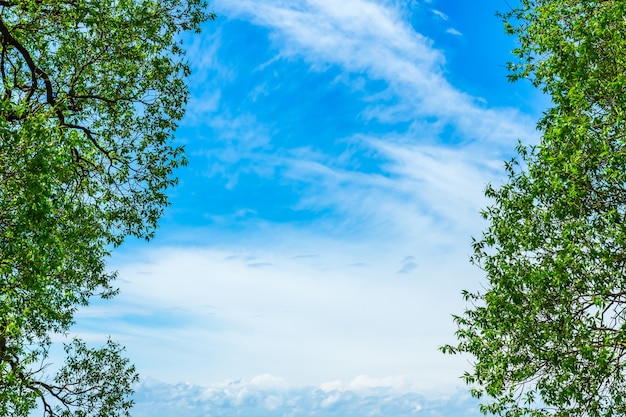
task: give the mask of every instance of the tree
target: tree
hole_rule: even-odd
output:
[[[489,224],[481,239],[474,240],[472,261],[485,271],[488,282],[483,291],[463,293],[469,305],[463,315],[456,316],[458,344],[441,348],[446,353],[469,353],[474,357],[472,369],[463,376],[475,396],[483,399],[482,412],[506,416],[610,416],[626,414],[626,109],[626,2],[617,0],[521,0],[516,8],[502,15],[506,30],[518,37],[520,47],[513,52],[520,60],[510,65],[512,80],[526,78],[552,98],[552,105],[537,124],[542,136],[539,145],[531,147],[518,146],[519,156],[506,164],[508,181],[499,188],[489,186],[485,194],[494,201],[482,214]]]
[[[134,368],[122,354],[123,348],[110,340],[102,349],[92,349],[78,339],[65,345],[66,361],[53,376],[47,362],[52,334],[68,334],[78,307],[87,305],[94,296],[106,298],[115,295],[114,274],[106,271],[105,262],[111,250],[129,236],[152,238],[159,217],[167,201],[165,190],[176,183],[172,170],[185,162],[182,148],[173,144],[173,135],[188,95],[184,79],[189,73],[179,36],[181,31],[198,30],[201,23],[216,16],[205,12],[204,0],[0,0],[0,416],[27,416],[38,406],[45,416],[108,416],[129,415],[131,384],[138,379]]]

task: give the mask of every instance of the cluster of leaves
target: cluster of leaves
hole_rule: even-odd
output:
[[[172,144],[173,132],[181,118],[188,94],[184,79],[188,74],[178,35],[181,31],[198,30],[201,23],[214,15],[205,13],[203,0],[0,0],[0,416],[26,416],[38,406],[46,416],[108,416],[127,415],[132,402],[128,397],[137,378],[135,370],[121,354],[123,349],[112,341],[101,349],[90,349],[78,340],[66,346],[67,362],[54,376],[46,377],[46,360],[53,333],[68,333],[77,307],[87,305],[93,296],[112,297],[116,292],[112,284],[116,274],[105,271],[105,261],[111,247],[117,246],[129,235],[150,239],[167,200],[165,190],[174,184],[173,170],[185,162],[182,149]]]
[[[470,306],[463,315],[456,317],[458,345],[442,347],[447,353],[470,353],[474,358],[473,370],[463,375],[475,396],[484,398],[482,412],[505,416],[613,416],[626,415],[626,171],[626,2],[619,0],[522,0],[517,8],[502,14],[508,32],[518,37],[520,45],[514,52],[520,60],[510,65],[512,80],[527,78],[552,98],[552,104],[537,125],[543,136],[536,147],[518,146],[519,157],[507,163],[508,182],[500,188],[488,187],[485,194],[495,202],[482,213],[489,224],[481,239],[474,241],[473,261],[485,271],[489,282],[484,291],[464,294]]]

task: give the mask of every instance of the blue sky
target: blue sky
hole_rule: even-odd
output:
[[[436,347],[454,340],[451,314],[464,310],[459,291],[479,287],[482,273],[468,263],[471,236],[478,236],[484,226],[478,212],[487,203],[483,196],[484,185],[503,181],[502,161],[511,157],[518,138],[527,143],[536,141],[535,121],[548,102],[527,83],[508,84],[505,66],[515,41],[505,35],[495,10],[508,8],[504,0],[481,1],[311,0],[213,0],[210,5],[220,18],[205,25],[203,34],[184,37],[193,74],[189,80],[192,96],[176,139],[185,144],[190,165],[179,170],[180,184],[170,192],[171,202],[151,243],[129,242],[115,253],[109,265],[119,271],[120,297],[81,311],[75,332],[96,343],[110,335],[124,344],[142,375],[173,385],[183,381],[207,387],[225,387],[229,381],[253,381],[261,375],[277,378],[291,390],[334,384],[345,387],[364,378],[372,384],[424,395],[452,395],[462,386],[459,377],[470,359],[442,356]]]

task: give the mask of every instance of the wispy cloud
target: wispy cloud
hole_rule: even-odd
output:
[[[444,13],[438,10],[434,9],[431,11],[438,17],[443,20],[448,20],[448,16]]]
[[[445,57],[442,51],[434,49],[432,41],[408,24],[399,9],[372,1],[354,0],[343,2],[320,0],[289,2],[270,0],[261,3],[248,0],[230,2],[218,0],[214,3],[227,17],[244,19],[269,30],[276,54],[270,61],[284,69],[293,60],[308,62],[309,71],[325,72],[331,65],[340,69],[338,79],[359,91],[360,111],[342,117],[359,117],[386,125],[384,133],[374,133],[366,123],[349,137],[324,138],[334,144],[332,149],[310,142],[310,146],[302,146],[308,139],[301,136],[290,145],[277,140],[282,135],[290,135],[291,121],[274,112],[276,120],[271,126],[248,113],[233,117],[217,114],[207,122],[220,141],[228,141],[228,147],[213,145],[207,152],[217,157],[209,161],[209,175],[227,178],[227,187],[233,187],[239,180],[240,174],[252,172],[266,180],[297,182],[299,195],[293,208],[299,210],[338,209],[339,218],[355,221],[390,219],[401,228],[408,224],[421,226],[429,218],[450,220],[461,226],[483,205],[482,191],[484,184],[497,176],[501,160],[511,153],[513,145],[520,138],[532,141],[537,136],[532,119],[513,108],[489,108],[482,99],[474,98],[454,88],[446,79]],[[364,73],[367,80],[381,80],[383,87],[368,87],[358,75]],[[271,88],[264,81],[253,89]],[[298,94],[306,93],[307,85],[301,85]],[[311,129],[316,129],[316,120],[308,120]],[[329,90],[341,87],[330,85]]]
[[[400,270],[396,273],[403,274],[407,274],[414,270],[418,267],[418,263],[416,262],[416,258],[413,256],[406,256],[402,261]]]
[[[492,109],[486,108],[470,96],[455,89],[445,79],[445,59],[442,52],[433,48],[432,41],[416,31],[404,21],[399,11],[371,1],[353,0],[346,2],[323,0],[291,2],[267,1],[262,3],[248,0],[243,0],[235,3],[222,1],[215,2],[229,15],[246,18],[257,24],[272,29],[272,36],[283,57],[298,57],[306,60],[316,68],[322,69],[328,65],[338,65],[348,72],[367,72],[371,78],[384,80],[400,101],[397,106],[386,105],[371,112],[370,116],[392,121],[418,119],[417,124],[423,124],[423,118],[436,117],[439,125],[446,124],[454,126],[464,141],[479,141],[498,146],[509,146],[520,137],[535,138],[534,123],[514,109]]]

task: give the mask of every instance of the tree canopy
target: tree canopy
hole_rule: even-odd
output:
[[[463,376],[475,396],[482,398],[482,412],[505,416],[613,416],[626,415],[626,204],[626,2],[617,0],[521,0],[516,8],[501,14],[507,32],[518,37],[519,48],[513,51],[518,60],[510,64],[511,80],[527,79],[551,97],[553,103],[537,124],[542,136],[538,146],[518,146],[518,157],[506,164],[508,181],[500,187],[488,186],[486,193],[494,202],[482,212],[489,225],[481,238],[474,241],[472,261],[484,270],[488,281],[483,291],[463,293],[469,305],[463,315],[456,316],[458,344],[442,348],[447,353],[469,353],[474,358],[472,369]]]
[[[0,416],[26,416],[38,406],[46,416],[126,416],[133,401],[128,397],[137,378],[134,367],[122,355],[123,348],[111,341],[101,349],[93,349],[78,339],[66,344],[67,362],[52,376],[45,365],[53,333],[66,334],[72,325],[77,307],[86,306],[93,296],[110,297],[117,293],[113,284],[116,275],[105,269],[106,257],[128,236],[151,238],[163,209],[167,204],[166,189],[176,183],[172,170],[185,163],[182,148],[174,144],[173,133],[183,114],[188,95],[185,78],[189,73],[179,35],[183,31],[198,30],[202,22],[215,16],[205,12],[204,0],[0,0]]]

